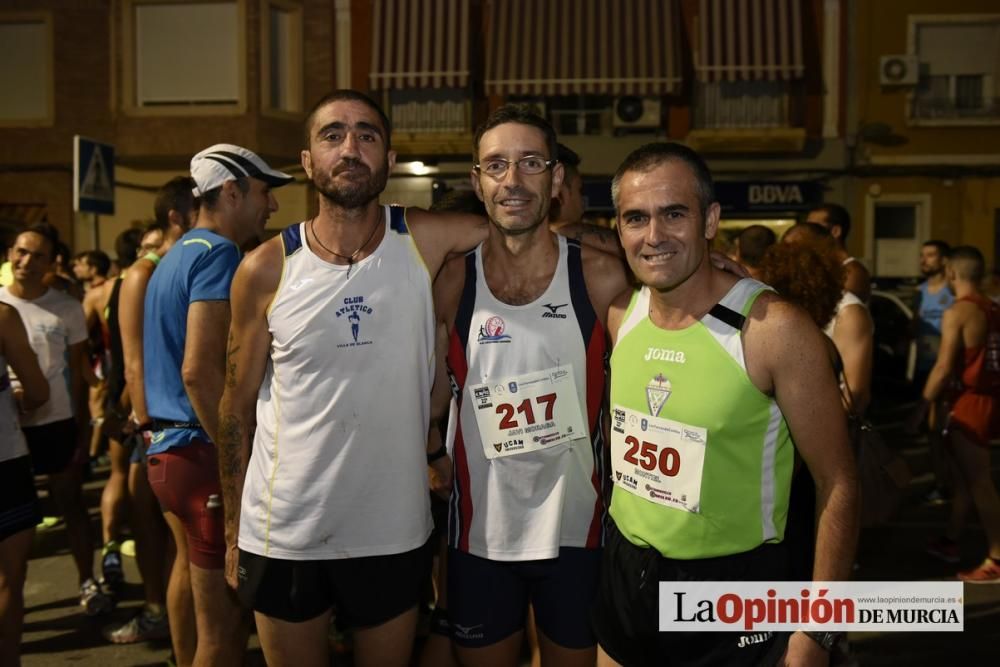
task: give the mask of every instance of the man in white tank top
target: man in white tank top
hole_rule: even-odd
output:
[[[627,286],[621,261],[553,234],[547,223],[551,196],[561,187],[565,167],[556,160],[555,133],[544,119],[515,107],[504,107],[494,112],[476,134],[476,161],[471,176],[475,192],[485,205],[491,221],[488,239],[473,252],[447,263],[434,285],[438,317],[448,330],[447,364],[458,403],[458,424],[454,447],[454,483],[449,511],[448,615],[461,664],[518,664],[528,604],[534,608],[543,665],[594,665],[597,642],[590,630],[588,610],[596,592],[602,542],[603,496],[603,436],[601,418],[604,390],[605,317],[611,300]],[[436,415],[446,410],[447,398],[434,408]]]
[[[824,203],[809,212],[806,222],[816,224],[826,228],[835,241],[837,250],[837,257],[842,263],[845,269],[845,289],[856,295],[862,302],[867,304],[871,295],[871,274],[862,262],[857,258],[850,255],[846,248],[846,241],[851,228],[850,214],[844,207],[834,203]]]
[[[226,514],[227,578],[255,613],[262,647],[269,664],[329,664],[327,633],[332,606],[337,605],[338,625],[354,626],[356,665],[408,665],[417,619],[416,607],[429,570],[430,552],[424,547],[431,532],[427,463],[431,458],[439,474],[451,473],[444,457],[425,457],[434,366],[434,323],[430,283],[447,259],[470,250],[485,238],[487,223],[479,217],[382,206],[377,201],[395,161],[388,118],[372,100],[354,91],[341,89],[320,100],[306,119],[308,145],[302,152],[302,166],[320,194],[317,216],[287,229],[248,255],[234,277],[226,388],[220,407],[220,465]]]

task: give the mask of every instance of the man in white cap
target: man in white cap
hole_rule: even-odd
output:
[[[292,177],[274,170],[252,151],[230,144],[217,144],[198,153],[191,159],[191,174],[196,186],[192,193],[201,200],[196,226],[182,236],[151,278],[145,300],[143,338],[146,398],[153,434],[148,453],[148,478],[176,542],[177,552],[169,584],[167,604],[175,655],[179,665],[241,665],[248,626],[235,596],[227,587],[223,574],[225,549],[222,500],[216,453],[217,410],[223,389],[226,334],[230,318],[229,296],[231,280],[241,259],[240,246],[262,233],[268,217],[279,208],[270,189],[292,182]],[[196,618],[190,618],[184,592],[189,578]]]

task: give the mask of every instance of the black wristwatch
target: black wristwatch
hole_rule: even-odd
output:
[[[833,649],[843,636],[844,632],[828,632],[804,631],[802,632],[816,642],[822,648],[829,653]]]

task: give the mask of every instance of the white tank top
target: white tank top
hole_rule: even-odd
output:
[[[514,306],[495,299],[484,278],[481,246],[467,256],[465,284],[449,345],[448,364],[459,405],[459,423],[454,444],[455,475],[449,514],[449,545],[483,558],[506,561],[544,559],[557,557],[560,546],[596,548],[602,545],[603,438],[601,424],[604,388],[605,332],[592,307],[585,286],[578,243],[559,237],[559,262],[548,289],[531,304]],[[574,400],[581,420],[578,435],[534,451],[519,451],[522,446],[539,446],[535,438],[548,439],[557,428],[545,428],[551,393],[557,393],[552,412],[557,422],[568,423],[562,409]],[[477,416],[498,427],[481,430]],[[565,381],[570,370],[575,383]]]
[[[11,379],[4,356],[0,353],[0,462],[17,458],[29,454],[23,434],[20,429],[15,401],[11,384]]]
[[[238,546],[251,553],[289,560],[337,559],[402,553],[424,545],[432,529],[425,455],[434,362],[434,321],[430,275],[407,229],[402,207],[385,207],[386,233],[374,253],[350,267],[330,264],[317,257],[308,246],[304,222],[282,230],[284,261],[281,279],[267,316],[272,341],[268,366],[258,395],[256,430],[242,500]]]
[[[848,307],[856,305],[868,309],[864,302],[850,291],[844,290],[840,300],[838,301],[834,315],[831,319],[825,326],[823,330],[826,335],[832,339],[835,331],[838,318],[843,310]]]

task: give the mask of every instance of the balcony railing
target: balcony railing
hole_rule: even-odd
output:
[[[784,82],[716,82],[697,84],[695,94],[694,127],[700,129],[781,128],[794,127],[789,109],[789,94]]]
[[[935,98],[918,96],[913,99],[911,106],[911,118],[927,120],[964,119],[1000,119],[1000,98],[993,97],[973,98],[959,101],[952,98]]]
[[[412,101],[404,103],[394,103],[391,107],[391,118],[394,131],[399,132],[426,133],[466,133],[470,131],[468,103],[459,101],[436,101],[420,102]]]

